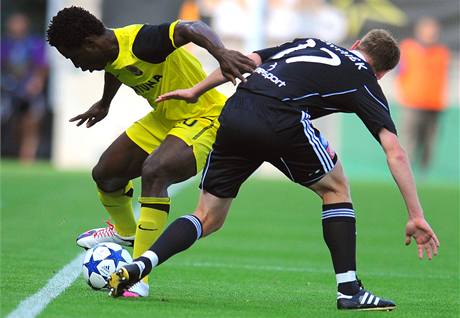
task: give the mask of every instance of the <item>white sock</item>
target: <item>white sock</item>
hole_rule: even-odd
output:
[[[344,283],[356,281],[356,272],[354,271],[347,271],[346,273],[342,273],[336,274],[336,277],[337,285],[341,283]]]
[[[145,257],[149,259],[151,263],[152,268],[153,268],[158,265],[158,258],[157,254],[150,250],[148,250],[142,254],[142,257]]]

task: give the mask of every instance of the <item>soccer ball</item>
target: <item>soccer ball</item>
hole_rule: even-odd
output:
[[[83,266],[83,275],[88,285],[94,289],[101,289],[107,286],[107,280],[110,275],[118,269],[127,264],[131,263],[132,259],[128,251],[121,246],[115,243],[100,243],[90,249],[88,249],[84,257]]]

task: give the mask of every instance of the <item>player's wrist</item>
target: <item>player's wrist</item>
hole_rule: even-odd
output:
[[[111,103],[111,99],[109,99],[102,97],[100,101],[99,100],[99,105],[104,108],[110,108]]]
[[[228,50],[224,47],[220,47],[214,46],[210,51],[211,54],[215,57],[218,62],[220,62],[224,60],[225,52]]]
[[[409,210],[408,212],[408,216],[410,220],[418,219],[420,218],[424,219],[424,215],[423,210],[419,209],[414,209],[416,210]]]

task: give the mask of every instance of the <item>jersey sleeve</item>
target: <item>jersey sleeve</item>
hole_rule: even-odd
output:
[[[136,57],[147,62],[156,64],[164,61],[168,55],[172,53],[176,48],[173,38],[174,29],[179,20],[172,23],[166,23],[158,25],[153,25],[145,24],[139,31],[133,43],[132,50]]]
[[[380,141],[379,134],[382,128],[385,128],[396,135],[397,133],[396,127],[391,117],[390,110],[387,101],[380,88],[372,90],[365,85],[355,97],[355,112],[365,125],[370,132],[379,143]]]

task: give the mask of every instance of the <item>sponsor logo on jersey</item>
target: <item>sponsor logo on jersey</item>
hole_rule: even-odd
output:
[[[357,66],[358,70],[364,69],[366,70],[368,69],[364,61],[360,58],[356,56],[347,50],[341,48],[332,43],[328,42],[326,42],[327,45],[344,56],[346,57],[353,62],[354,62],[354,65]]]
[[[260,67],[256,68],[255,73],[259,74],[260,75],[264,78],[270,81],[274,84],[280,87],[286,86],[286,82],[278,78],[278,77],[269,71],[273,70],[276,67],[277,63],[276,63],[269,66],[269,70],[266,70]]]
[[[133,65],[128,65],[130,66],[126,66],[125,69],[130,72],[134,75],[136,76],[140,76],[144,74],[143,73],[142,70],[141,70],[135,66]]]
[[[271,71],[276,67],[278,63],[276,61],[274,64],[270,65],[268,69],[266,70],[270,72]]]
[[[138,95],[142,95],[146,93],[151,89],[157,85],[160,81],[162,79],[162,75],[154,75],[150,80],[144,83],[138,85],[132,86],[131,86]]]

